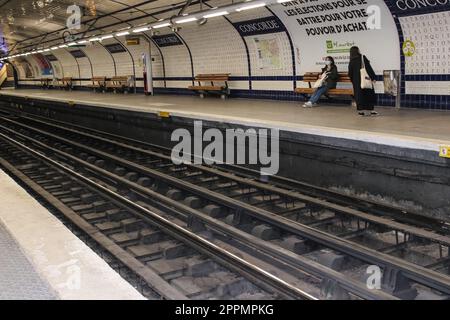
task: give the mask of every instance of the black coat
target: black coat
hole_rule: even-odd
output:
[[[352,59],[349,64],[349,69],[348,74],[350,78],[353,85],[354,96],[358,110],[373,110],[376,102],[376,97],[374,89],[361,89],[361,81],[360,70],[362,67],[361,59],[361,55],[359,55]],[[375,81],[376,75],[372,68],[368,59],[364,55],[364,63],[368,74],[371,79]]]
[[[337,69],[338,68],[334,65],[332,65],[330,71],[327,70],[327,66],[322,69],[322,75],[324,72],[328,72],[327,78],[324,81],[323,86],[324,84],[327,88],[328,89],[332,89],[336,88],[337,82],[339,75]]]

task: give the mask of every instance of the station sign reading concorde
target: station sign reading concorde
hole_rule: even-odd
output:
[[[396,3],[395,4],[392,9],[394,13],[399,16],[416,14],[427,13],[450,10],[450,0],[389,0]]]
[[[182,45],[182,43],[181,41],[175,33],[169,33],[171,34],[157,35],[152,36],[152,38],[159,47],[163,47],[174,46]]]
[[[278,18],[274,16],[257,19],[237,22],[233,23],[234,26],[241,36],[246,37],[244,36],[249,36],[266,34],[282,32],[286,31],[286,30],[283,24]]]

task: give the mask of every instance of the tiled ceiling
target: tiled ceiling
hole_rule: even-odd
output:
[[[70,38],[107,32],[154,21],[159,17],[151,14],[159,11],[173,8],[174,15],[187,0],[0,0],[0,56],[13,52],[30,50],[40,46],[47,46],[65,41]],[[75,4],[83,8],[83,12],[80,29],[68,29],[66,24],[71,12],[67,13],[68,7]]]

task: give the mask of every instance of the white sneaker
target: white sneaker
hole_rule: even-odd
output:
[[[305,108],[309,108],[313,107],[313,104],[309,101],[307,102],[302,106]]]

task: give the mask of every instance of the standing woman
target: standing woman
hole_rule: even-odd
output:
[[[359,115],[377,115],[378,113],[374,111],[374,106],[376,102],[376,96],[373,87],[368,89],[362,89],[361,86],[361,71],[360,71],[363,67],[362,59],[364,59],[364,64],[366,71],[373,83],[375,83],[376,75],[371,66],[369,61],[366,57],[361,55],[359,48],[354,45],[350,50],[350,57],[349,70],[348,74],[350,78],[353,85],[354,95]]]

